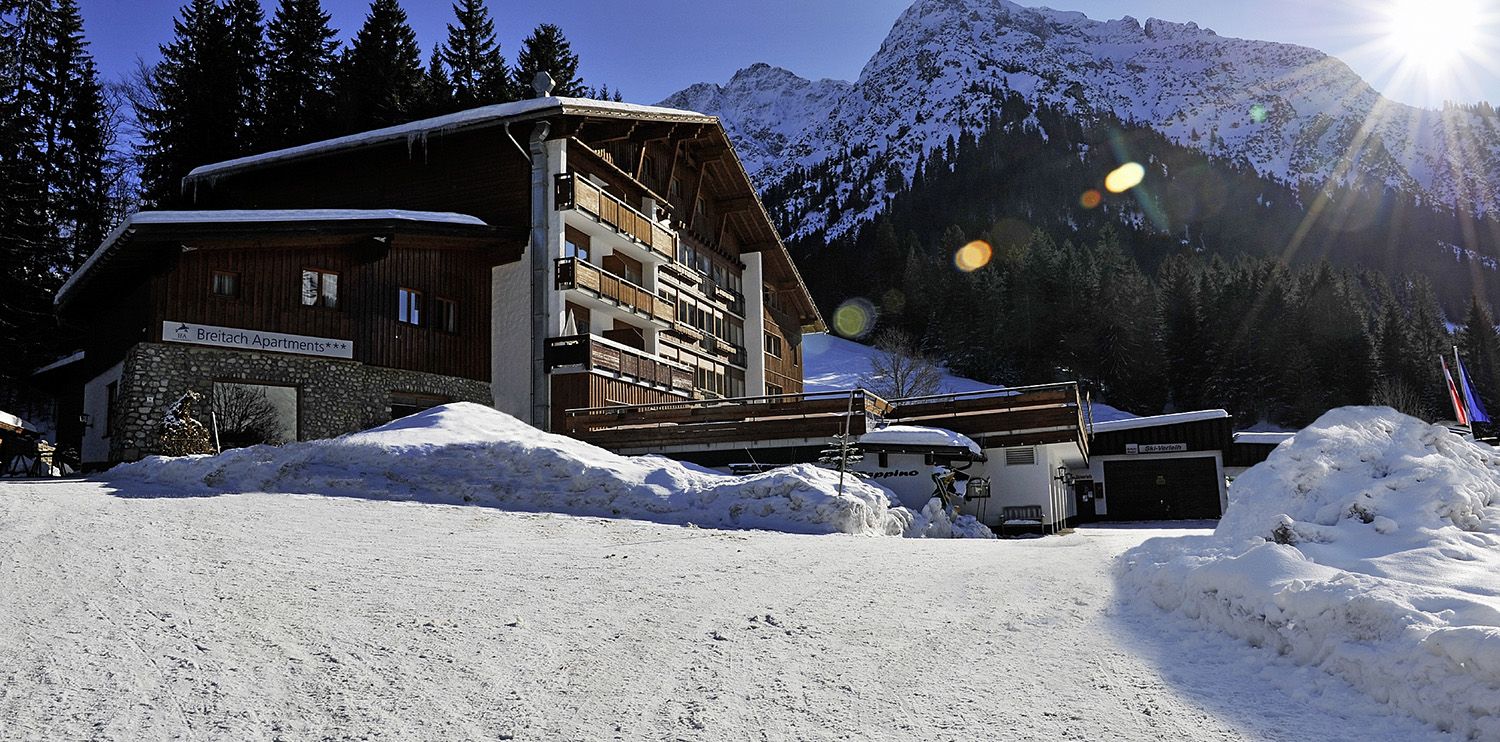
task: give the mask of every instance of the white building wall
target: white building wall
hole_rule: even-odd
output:
[[[765,336],[764,318],[765,313],[763,253],[744,253],[740,258],[745,265],[742,281],[745,298],[745,344],[747,360],[746,381],[746,395],[753,397],[766,395]]]
[[[1069,490],[1060,482],[1055,479],[1057,467],[1077,460],[1081,464],[1076,444],[1035,445],[1035,464],[1006,465],[1006,448],[992,448],[984,450],[989,460],[969,472],[975,476],[985,476],[991,478],[991,498],[987,503],[970,502],[964,512],[978,516],[982,506],[986,525],[998,525],[1005,507],[1033,505],[1041,506],[1048,526],[1059,523],[1076,514],[1076,505]]]
[[[80,454],[81,461],[87,463],[106,462],[109,458],[109,439],[104,437],[109,413],[107,387],[110,383],[116,383],[122,378],[123,363],[114,366],[85,384],[84,391],[83,414],[89,415],[90,424],[84,431]]]

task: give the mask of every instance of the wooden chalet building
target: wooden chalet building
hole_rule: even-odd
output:
[[[60,390],[60,413],[63,443],[78,443],[85,465],[130,460],[158,451],[157,429],[168,406],[184,393],[249,393],[270,400],[284,440],[320,438],[358,430],[438,403],[463,400],[487,403],[542,428],[563,429],[566,409],[802,392],[801,332],[823,322],[717,119],[686,111],[580,99],[545,97],[473,110],[197,168],[183,182],[192,211],[137,213],[114,231],[59,292],[56,303],[64,318],[87,329],[83,350],[40,373]]]

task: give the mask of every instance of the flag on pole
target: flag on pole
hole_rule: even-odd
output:
[[[1460,357],[1455,354],[1456,366],[1459,377],[1460,389],[1466,404],[1466,411],[1471,421],[1487,423],[1491,421],[1485,409],[1470,383],[1468,375]]]
[[[1457,418],[1458,425],[1469,425],[1469,420],[1465,408],[1446,362],[1446,359],[1440,356],[1440,359],[1450,395],[1450,399],[1453,405]]]

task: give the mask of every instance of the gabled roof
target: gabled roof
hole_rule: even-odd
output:
[[[548,97],[486,106],[441,116],[202,166],[191,171],[184,182],[214,177],[285,161],[302,159],[395,141],[419,140],[433,134],[447,134],[462,130],[544,118],[553,115],[582,115],[624,119],[690,123],[719,124],[717,117],[689,111],[608,101],[559,97]]]
[[[62,307],[104,265],[114,261],[127,250],[134,236],[141,232],[168,232],[182,234],[245,229],[293,231],[317,231],[374,228],[380,229],[407,228],[446,234],[472,234],[478,236],[495,236],[499,231],[474,216],[447,212],[431,212],[385,209],[302,209],[292,210],[142,211],[132,214],[113,230],[90,256],[68,279],[57,292],[53,303]]]

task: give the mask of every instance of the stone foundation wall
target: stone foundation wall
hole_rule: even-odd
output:
[[[377,426],[390,420],[392,392],[409,392],[493,405],[489,382],[365,365],[357,362],[292,355],[215,349],[173,344],[139,343],[126,354],[115,410],[114,433],[109,440],[112,460],[131,461],[160,452],[159,428],[166,408],[189,389],[211,398],[214,381],[293,386],[298,389],[299,440],[328,438]]]

